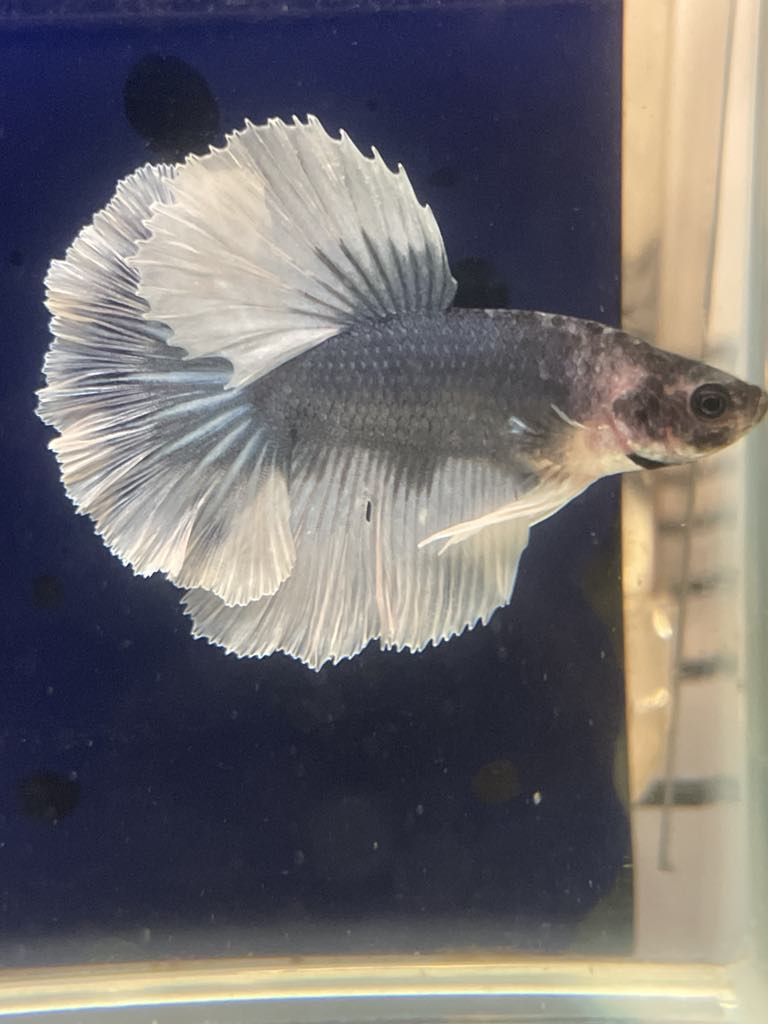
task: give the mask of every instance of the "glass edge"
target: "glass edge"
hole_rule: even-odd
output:
[[[385,1006],[399,1000],[400,1009],[408,1003],[412,1019],[423,1019],[429,1000],[466,1005],[468,999],[505,1005],[513,1020],[515,1005],[525,1009],[525,1018],[550,1019],[553,1001],[562,1015],[567,1000],[576,1019],[577,1006],[588,1007],[593,1019],[694,1020],[726,1020],[737,1005],[733,969],[707,964],[663,964],[613,960],[562,960],[508,957],[473,960],[458,955],[444,958],[396,957],[209,960],[84,965],[49,968],[25,968],[0,971],[0,1018],[35,1013],[175,1005],[247,1003],[265,1008],[265,1019],[277,1019],[277,1005],[338,1000],[358,1005],[357,1019],[381,1016]]]

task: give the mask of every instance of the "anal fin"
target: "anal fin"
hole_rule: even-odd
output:
[[[512,594],[519,558],[526,545],[531,518],[523,516],[489,523],[441,553],[438,545],[420,546],[419,541],[456,523],[473,520],[513,500],[524,484],[512,471],[472,460],[450,459],[436,469],[430,482],[420,485],[409,482],[386,455],[350,447],[333,449],[324,459],[310,445],[296,453],[290,485],[291,529],[296,541],[296,560],[292,573],[274,594],[238,608],[227,608],[222,601],[200,589],[190,591],[183,600],[197,634],[241,656],[264,656],[280,649],[315,668],[355,655],[373,638],[384,648],[419,649],[446,639],[487,618]]]

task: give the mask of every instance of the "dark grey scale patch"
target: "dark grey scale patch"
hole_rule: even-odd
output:
[[[671,392],[666,391],[664,377],[651,376],[640,386],[613,402],[613,409],[616,415],[651,440],[664,441],[669,432],[681,440],[701,451],[716,450],[728,444],[732,437],[731,417],[726,416],[720,426],[710,421],[699,421],[691,411],[688,391],[679,389]]]
[[[617,417],[622,420],[648,439],[661,442],[666,438],[668,429],[672,428],[678,436],[684,436],[688,429],[681,431],[681,426],[689,426],[684,422],[689,417],[681,415],[685,407],[681,410],[679,395],[665,396],[663,382],[656,377],[650,377],[640,386],[614,401],[613,410]]]
[[[369,499],[366,503],[365,512],[365,519],[367,523],[370,523],[372,519],[372,503]]]
[[[606,343],[615,348],[618,354],[641,360],[642,367],[649,377],[658,377],[669,388],[683,377],[690,383],[720,378],[725,384],[731,379],[706,365],[657,348],[638,338],[623,331],[611,329],[603,333]]]
[[[172,162],[182,161],[191,152],[202,156],[216,140],[219,129],[219,113],[216,101],[204,77],[185,61],[175,56],[147,55],[138,61],[129,72],[124,85],[123,98],[125,115],[132,128],[145,139],[148,146],[161,160]]]
[[[686,438],[696,448],[702,451],[720,449],[732,439],[732,428],[730,416],[725,416],[722,426],[717,426],[711,421],[699,421],[690,410],[690,400],[688,391],[676,391],[667,398],[671,428],[678,436]]]
[[[692,433],[692,443],[699,449],[703,451],[710,450],[716,450],[723,447],[729,443],[732,438],[732,430],[728,427],[724,427],[720,429],[713,429],[711,426],[707,428],[694,429]]]
[[[292,459],[305,470],[321,475],[330,451],[352,447],[381,453],[386,457],[389,487],[404,484],[428,490],[436,470],[450,458],[467,458],[508,470],[517,478],[528,477],[541,455],[558,446],[561,434],[569,428],[551,412],[551,402],[570,415],[563,372],[546,377],[537,370],[543,344],[550,343],[549,364],[562,367],[562,345],[579,346],[572,331],[553,332],[544,325],[541,315],[511,312],[491,318],[481,311],[454,310],[448,314],[410,314],[375,323],[360,324],[290,361],[253,385],[251,397],[262,421],[277,427],[282,436],[291,437]],[[510,436],[510,415],[533,427],[523,438]],[[537,379],[542,387],[530,387]]]

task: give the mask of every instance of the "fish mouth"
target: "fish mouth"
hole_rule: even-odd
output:
[[[635,453],[627,453],[627,457],[634,463],[642,469],[651,470],[668,467],[669,463],[654,460],[646,458]]]

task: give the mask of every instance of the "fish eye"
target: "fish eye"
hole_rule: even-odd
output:
[[[730,405],[730,397],[728,391],[723,385],[711,383],[702,385],[695,389],[691,395],[690,401],[691,409],[698,418],[713,420],[720,418],[728,409]]]

